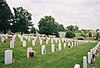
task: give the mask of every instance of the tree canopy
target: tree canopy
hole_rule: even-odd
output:
[[[16,33],[15,32],[27,33],[29,28],[29,26],[33,26],[31,20],[31,15],[32,17],[31,13],[30,13],[25,9],[24,9],[21,7],[16,7],[18,8],[13,8],[14,10],[14,15],[15,13],[13,20],[15,21],[13,22],[12,23],[12,32]]]
[[[60,23],[59,27],[59,31],[65,31],[65,29],[62,23],[61,25]]]
[[[75,31],[76,33],[79,29],[79,28],[76,24],[75,26],[71,25],[66,27],[67,28],[66,31],[66,36],[64,37],[71,38],[75,37]]]
[[[65,37],[70,38],[71,38],[75,37],[75,33],[73,31],[67,30]]]
[[[8,5],[5,0],[0,0],[0,31],[5,33],[9,30],[11,25],[10,24],[9,20],[11,19],[12,14],[10,9]]]
[[[79,28],[76,24],[75,26],[71,25],[66,27],[67,29],[67,30],[71,31],[75,31],[75,32],[79,30]]]
[[[41,34],[52,35],[58,35],[59,28],[58,30],[59,26],[59,25],[56,21],[55,23],[55,19],[51,16],[44,16],[44,18],[41,18],[38,24],[40,25],[38,25],[39,29],[39,33]]]

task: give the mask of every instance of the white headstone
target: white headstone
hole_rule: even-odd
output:
[[[65,39],[64,38],[60,39],[63,41],[61,42],[65,42]]]
[[[70,41],[68,41],[68,46],[70,46]]]
[[[14,41],[10,41],[10,48],[14,48]]]
[[[5,39],[8,39],[8,34],[6,34],[5,37]]]
[[[42,40],[40,40],[40,45],[42,45]]]
[[[47,38],[46,43],[47,45],[49,40]]]
[[[29,52],[32,52],[32,47],[28,47],[27,50],[27,58],[29,58]]]
[[[5,38],[4,40],[4,37],[1,37],[1,42],[4,42]]]
[[[55,43],[57,43],[58,39],[57,41],[57,37],[55,40]]]
[[[51,37],[51,43],[53,43],[53,39]]]
[[[92,58],[92,48],[90,51],[91,55],[91,60]]]
[[[13,60],[12,55],[12,50],[6,50],[5,53],[5,64],[11,64],[12,62],[12,58]]]
[[[61,43],[58,43],[58,49],[61,50]]]
[[[74,68],[80,68],[80,65],[79,64],[75,64]]]
[[[35,46],[35,40],[32,40],[32,45]]]
[[[22,36],[20,39],[21,43],[23,40]]]
[[[26,45],[26,41],[23,41],[23,47],[27,46]]]
[[[91,64],[91,55],[89,51],[88,54],[88,63]]]
[[[66,43],[64,43],[64,49],[66,49]]]
[[[79,45],[79,42],[77,40],[77,45]]]
[[[77,45],[75,40],[74,43],[75,47]]]
[[[85,55],[83,58],[83,68],[87,68],[87,59]]]
[[[73,40],[72,43],[72,48],[74,44],[73,45]]]
[[[34,37],[35,42],[37,39],[37,37]]]
[[[59,39],[59,44],[61,41],[59,37]]]
[[[28,38],[28,41],[30,41],[30,35]]]
[[[45,45],[42,45],[41,48],[41,54],[46,54],[46,50]]]
[[[25,36],[25,37],[27,41],[27,36]]]
[[[55,48],[54,49],[54,44],[52,44],[51,47],[51,52],[54,52]]]

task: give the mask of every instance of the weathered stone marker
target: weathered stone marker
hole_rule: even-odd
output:
[[[13,60],[12,55],[12,50],[6,50],[5,53],[5,64],[11,64],[12,62],[12,58]]]
[[[87,59],[85,55],[83,58],[83,68],[87,68]]]

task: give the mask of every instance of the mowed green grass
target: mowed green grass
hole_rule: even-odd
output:
[[[96,55],[95,67],[96,68],[100,68],[100,49],[99,52],[97,56]]]
[[[94,43],[81,44],[77,46],[72,48],[68,48],[68,46],[65,50],[63,47],[63,42],[62,45],[62,50],[57,52],[52,53],[51,50],[51,45],[50,40],[48,45],[46,45],[46,49],[47,53],[46,55],[41,55],[41,45],[39,45],[39,40],[37,40],[36,45],[37,46],[32,46],[31,42],[32,40],[32,38],[30,42],[27,41],[27,46],[25,47],[22,46],[22,42],[19,41],[19,38],[16,38],[15,47],[16,48],[12,49],[10,48],[10,44],[9,43],[11,39],[8,39],[6,43],[1,43],[0,41],[0,68],[73,68],[75,64],[80,64],[81,68],[83,68],[83,56],[87,56],[87,53],[91,50],[89,49],[93,48],[97,43],[98,42]],[[7,50],[8,50],[8,49],[13,50],[13,59],[14,57],[13,61],[14,63],[9,65],[5,65],[4,62],[4,51]],[[32,47],[36,52],[36,56],[35,54],[34,58],[26,58],[27,56],[26,57],[27,53],[27,49],[28,47]],[[56,48],[58,44],[55,43],[55,46]],[[45,41],[42,43],[45,44]]]

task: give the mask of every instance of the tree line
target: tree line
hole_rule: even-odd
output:
[[[42,17],[38,23],[39,30],[37,30],[32,26],[34,25],[32,21],[32,14],[22,7],[13,8],[14,13],[12,13],[6,1],[4,0],[0,0],[0,32],[5,33],[10,32],[17,33],[15,32],[23,34],[24,33],[36,33],[36,31],[37,31],[41,34],[46,34],[47,36],[50,35],[56,35],[54,36],[59,37],[59,32],[64,31],[66,32],[66,37],[71,38],[75,37],[75,33],[79,31],[79,28],[76,24],[75,26],[71,25],[70,25],[65,28],[63,25],[64,24],[58,24],[60,23],[56,22],[54,17],[50,16],[44,16],[43,19]],[[98,28],[97,32],[99,30]]]

